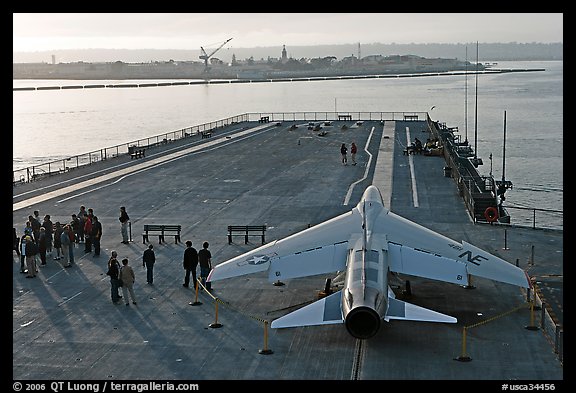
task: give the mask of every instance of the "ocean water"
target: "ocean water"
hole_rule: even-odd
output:
[[[13,91],[13,169],[19,169],[51,158],[55,160],[248,112],[295,112],[299,111],[346,112],[428,111],[432,119],[444,122],[450,127],[458,127],[462,138],[467,138],[485,164],[477,168],[483,174],[493,173],[497,180],[502,178],[504,115],[506,110],[505,179],[513,182],[514,187],[507,192],[507,206],[563,210],[563,62],[499,62],[497,68],[544,68],[546,71],[480,75],[438,76],[397,78],[201,85],[114,89],[110,88],[28,91]],[[13,81],[13,87],[121,83],[128,81],[18,81]],[[513,209],[509,212],[529,224],[533,213]],[[545,218],[562,228],[562,215]]]

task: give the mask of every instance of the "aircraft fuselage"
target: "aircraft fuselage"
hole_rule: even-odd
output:
[[[351,239],[352,248],[350,248],[347,258],[346,276],[345,285],[342,291],[342,309],[346,327],[349,333],[353,336],[360,339],[367,339],[375,335],[378,331],[388,306],[387,292],[388,284],[388,274],[387,253],[383,251],[384,247],[378,236],[373,236],[372,227],[375,218],[383,210],[379,193],[376,199],[371,199],[368,194],[358,206],[360,212],[363,216],[363,233],[356,239]]]

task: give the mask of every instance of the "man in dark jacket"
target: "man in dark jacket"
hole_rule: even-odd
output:
[[[155,254],[153,250],[153,246],[151,243],[148,248],[144,251],[143,256],[143,264],[147,269],[147,283],[150,285],[154,284],[153,283],[153,268],[155,261]]]
[[[119,263],[117,259],[117,252],[112,250],[111,257],[108,262],[108,270],[106,274],[110,276],[111,288],[111,299],[114,304],[119,304],[119,300],[122,296],[119,295],[119,286],[120,282],[119,277],[120,267]]]
[[[198,256],[200,267],[201,273],[202,285],[206,285],[205,286],[207,290],[211,290],[211,282],[206,282],[206,278],[207,278],[212,268],[211,261],[211,254],[208,249],[209,243],[205,241],[203,244],[203,248],[198,252]]]
[[[188,240],[186,243],[187,247],[184,254],[183,266],[186,272],[183,287],[189,287],[190,276],[190,272],[192,272],[194,287],[196,290],[197,284],[196,271],[198,263],[198,254],[196,249],[192,247],[192,242]]]
[[[102,226],[97,217],[93,215],[92,220],[92,227],[91,234],[90,238],[94,247],[94,256],[99,256],[100,254],[100,241],[102,234]]]

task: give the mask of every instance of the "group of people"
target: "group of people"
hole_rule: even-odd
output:
[[[40,255],[40,265],[46,265],[46,257],[55,251],[54,260],[61,261],[62,267],[71,267],[74,263],[74,249],[76,244],[84,243],[84,253],[91,253],[94,247],[94,256],[100,256],[100,241],[102,234],[102,225],[94,214],[93,209],[81,206],[78,214],[72,214],[70,222],[63,224],[59,221],[52,223],[50,215],[45,215],[41,223],[38,210],[29,216],[22,236],[18,237],[16,228],[13,228],[14,248],[21,261],[20,273],[26,273],[28,278],[36,277],[38,270],[35,256]],[[126,306],[130,305],[129,298],[135,306],[137,302],[134,292],[135,272],[129,264],[128,258],[123,258],[119,263],[117,251],[112,250],[107,266],[107,274],[110,278],[111,288],[111,299],[114,304],[120,304],[120,299],[124,298]],[[211,269],[211,255],[208,242],[203,242],[202,247],[198,252],[192,245],[192,241],[188,240],[184,251],[183,266],[185,273],[183,287],[190,287],[190,276],[192,272],[193,287],[197,290],[197,268],[200,264],[200,275],[202,284],[207,290],[211,290],[211,285],[206,280]],[[142,255],[142,265],[147,269],[147,284],[153,285],[153,270],[156,259],[153,245],[151,243]],[[119,220],[121,224],[122,244],[129,244],[128,228],[130,219],[123,205],[120,209]],[[122,287],[123,295],[119,294]]]
[[[124,298],[126,307],[130,305],[129,298],[135,306],[137,303],[134,291],[135,275],[134,269],[129,264],[128,258],[122,258],[122,265],[118,261],[118,255],[114,249],[108,262],[108,269],[106,274],[110,276],[111,290],[111,299],[113,304],[120,304],[120,299]],[[201,250],[198,251],[192,247],[192,243],[189,239],[186,243],[186,248],[184,252],[183,265],[185,272],[184,282],[183,286],[189,288],[191,273],[195,289],[197,289],[197,268],[200,264],[200,275],[202,284],[207,290],[211,290],[211,284],[206,279],[212,267],[211,262],[211,254],[208,248],[210,243],[204,242]],[[156,261],[156,257],[153,246],[151,243],[143,253],[142,258],[142,266],[146,268],[147,272],[147,284],[153,285],[154,276],[153,271]],[[122,288],[123,296],[118,292]]]
[[[341,160],[343,165],[348,165],[348,161],[347,157],[348,149],[345,143],[342,143],[340,150],[341,156]],[[356,165],[357,164],[356,160],[357,148],[356,144],[353,141],[351,144],[350,151],[352,163],[352,165]]]
[[[102,227],[92,210],[81,206],[78,214],[72,214],[70,222],[63,224],[59,221],[53,223],[48,213],[41,220],[39,211],[35,210],[25,223],[23,234],[19,237],[15,228],[13,228],[13,249],[21,259],[20,273],[27,273],[27,278],[35,278],[37,271],[37,256],[40,256],[40,266],[47,265],[47,256],[51,256],[55,253],[53,257],[54,261],[61,261],[62,266],[68,268],[74,264],[74,250],[77,243],[85,242],[85,253],[90,253],[94,245],[94,256],[98,256],[100,252],[100,239],[102,235]]]
[[[206,283],[206,279],[212,267],[211,262],[211,254],[208,249],[209,245],[208,241],[203,242],[202,249],[198,251],[192,246],[192,242],[188,240],[186,243],[187,248],[184,252],[183,267],[185,270],[185,274],[183,287],[189,288],[190,278],[190,274],[191,272],[195,290],[197,287],[197,267],[200,263],[200,275],[202,284],[207,290],[211,290],[211,282]]]
[[[126,306],[129,306],[128,295],[129,294],[133,304],[136,305],[137,303],[133,288],[135,281],[135,274],[133,269],[128,263],[128,258],[122,258],[122,267],[118,261],[118,254],[114,249],[108,262],[108,270],[106,274],[110,276],[111,288],[111,299],[114,304],[120,304],[120,299],[124,297]],[[119,289],[122,288],[123,296],[119,294]],[[152,249],[152,245],[150,245],[150,249]]]

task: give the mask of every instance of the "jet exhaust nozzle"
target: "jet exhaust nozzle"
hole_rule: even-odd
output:
[[[348,331],[353,337],[360,339],[367,339],[373,337],[379,330],[381,322],[381,318],[375,310],[371,308],[362,306],[353,309],[346,315],[345,324]]]

